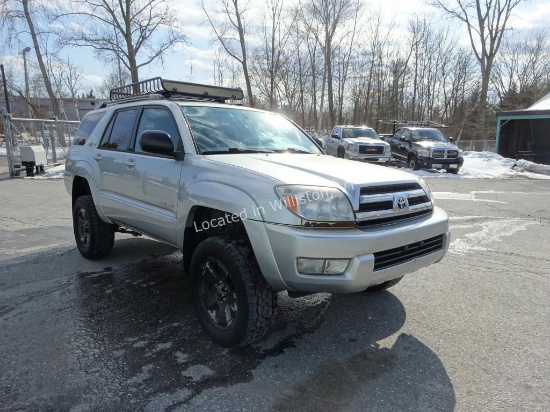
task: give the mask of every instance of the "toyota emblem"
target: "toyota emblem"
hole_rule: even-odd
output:
[[[395,199],[394,204],[394,209],[396,209],[396,211],[403,211],[408,210],[409,207],[408,200],[406,197],[399,197]]]

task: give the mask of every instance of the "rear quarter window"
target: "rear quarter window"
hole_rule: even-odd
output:
[[[91,113],[85,116],[81,122],[75,134],[72,145],[84,145],[98,124],[105,115],[105,111],[100,113]]]

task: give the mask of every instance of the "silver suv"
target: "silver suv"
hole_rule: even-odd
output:
[[[449,244],[448,218],[445,212],[433,205],[431,193],[424,181],[409,173],[325,156],[315,141],[288,119],[277,114],[225,103],[243,99],[242,90],[173,82],[157,78],[112,90],[110,102],[83,118],[67,158],[65,182],[72,199],[74,231],[77,246],[83,256],[90,259],[102,258],[112,252],[115,232],[129,230],[141,233],[175,246],[182,252],[185,272],[189,274],[195,311],[206,332],[219,344],[230,347],[248,344],[262,337],[272,323],[277,306],[277,292],[287,290],[291,294],[323,292],[346,293],[383,290],[397,283],[402,276],[443,259]]]

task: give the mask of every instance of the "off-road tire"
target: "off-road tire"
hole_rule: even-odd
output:
[[[73,227],[75,239],[79,252],[86,258],[91,260],[105,257],[109,255],[112,251],[114,244],[115,233],[113,225],[103,222],[99,216],[91,195],[86,195],[78,198],[75,203],[73,210]]]
[[[384,282],[380,284],[371,286],[366,289],[366,292],[377,292],[385,290],[395,285],[400,282],[403,277],[404,276],[397,278]]]
[[[412,170],[418,170],[418,160],[416,156],[414,155],[410,155],[407,162],[407,167]]]
[[[262,275],[251,247],[246,241],[232,239],[228,237],[214,236],[205,240],[198,245],[193,254],[190,267],[190,277],[193,305],[198,319],[204,329],[213,340],[222,346],[227,347],[245,346],[261,339],[272,326],[277,308],[277,293],[271,289]],[[210,301],[210,312],[207,308],[208,304],[206,300],[212,299],[211,291],[205,291],[206,284],[220,278],[225,282],[227,295],[232,294],[231,302],[237,302],[233,320],[225,325],[221,325],[214,318],[215,306],[220,307],[220,300]],[[227,314],[229,304],[225,302],[226,308],[222,311]],[[216,267],[217,276],[213,276],[214,272],[211,266]]]
[[[459,170],[460,169],[446,169],[446,173],[457,174],[458,174]]]
[[[339,147],[337,153],[337,157],[340,158],[344,158],[345,156],[345,149],[343,147]]]

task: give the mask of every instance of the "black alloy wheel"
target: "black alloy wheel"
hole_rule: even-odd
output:
[[[213,236],[201,242],[196,248],[191,259],[190,276],[193,305],[198,319],[206,333],[217,343],[225,347],[245,346],[262,338],[272,325],[277,307],[277,293],[273,291],[262,275],[251,247],[248,241],[235,239],[225,236]]]

